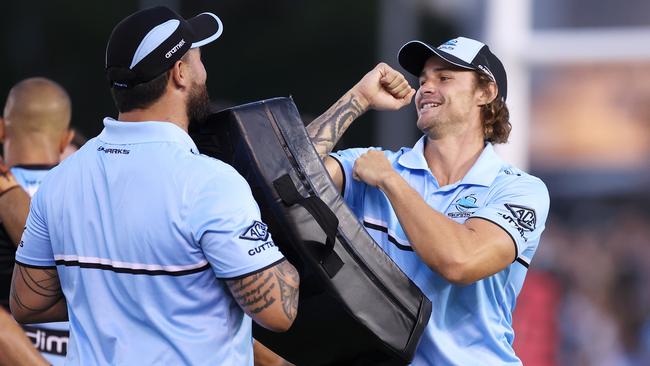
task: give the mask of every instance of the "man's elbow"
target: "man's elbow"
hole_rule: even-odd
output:
[[[280,333],[285,332],[289,330],[293,323],[293,320],[286,318],[282,321],[278,322],[276,322],[268,327],[269,330]]]
[[[290,329],[297,316],[298,308],[299,293],[296,287],[296,291],[290,296],[284,298],[282,303],[277,303],[266,311],[266,314],[262,317],[258,317],[255,319],[257,323],[269,330],[275,332],[285,332]]]
[[[258,320],[257,323],[263,327],[271,331],[280,333],[288,331],[292,325],[295,319],[290,318],[282,314],[281,316],[277,316],[270,319]]]
[[[17,322],[21,324],[29,323],[30,321],[30,317],[31,313],[27,311],[22,307],[20,306],[11,299],[9,305],[11,314],[16,321]]]
[[[468,264],[463,262],[454,262],[450,263],[447,263],[439,268],[438,273],[447,281],[454,285],[465,286],[473,283],[480,279],[476,277]]]

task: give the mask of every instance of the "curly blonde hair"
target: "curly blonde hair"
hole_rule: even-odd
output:
[[[482,106],[481,112],[481,116],[483,124],[484,138],[485,141],[495,144],[507,142],[512,127],[509,121],[509,110],[504,100],[498,95],[493,101]],[[478,86],[485,89],[489,84],[494,82],[486,75],[481,73],[477,73],[478,77]]]

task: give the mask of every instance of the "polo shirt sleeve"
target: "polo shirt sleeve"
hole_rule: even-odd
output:
[[[44,200],[45,193],[40,189],[34,196],[31,201],[29,214],[27,219],[26,226],[16,253],[16,262],[25,265],[35,267],[52,267],[56,265],[50,240]]]
[[[526,264],[530,263],[531,258],[525,258],[523,253],[534,253],[545,226],[550,204],[549,194],[544,182],[532,176],[521,176],[502,184],[494,190],[486,205],[474,212],[472,216],[488,220],[503,228],[510,236],[515,244],[516,255],[514,260],[524,260]]]
[[[194,238],[200,245],[216,276],[222,279],[232,279],[245,276],[267,268],[282,260],[284,257],[275,245],[266,225],[261,219],[259,207],[254,200],[250,189],[246,181],[233,170],[229,169],[203,185],[194,198],[194,204],[191,210],[190,224]]]
[[[376,148],[352,148],[331,153],[328,155],[337,161],[343,172],[343,189],[341,193],[347,204],[354,210],[354,208],[361,204],[361,199],[366,185],[362,182],[354,179],[352,174],[355,161],[362,155],[372,149],[378,149]]]

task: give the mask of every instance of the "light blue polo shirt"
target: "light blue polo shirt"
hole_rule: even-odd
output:
[[[417,350],[412,365],[459,365],[517,365],[521,364],[512,347],[514,335],[512,327],[512,313],[530,262],[538,246],[541,233],[544,229],[549,207],[549,194],[542,181],[502,161],[494,151],[492,144],[487,144],[477,161],[460,182],[440,187],[429,169],[423,154],[426,137],[422,137],[413,148],[403,148],[397,152],[384,151],[386,156],[394,168],[424,199],[431,207],[457,222],[462,223],[470,217],[478,217],[492,222],[504,229],[512,238],[516,247],[516,257],[511,265],[496,274],[466,286],[453,285],[432,270],[416,255],[387,198],[380,190],[353,179],[352,170],[355,160],[370,149],[350,149],[331,154],[342,165],[345,177],[343,194],[346,201],[375,240],[432,301],[432,314]]]
[[[69,335],[69,326],[67,322],[55,322],[51,323],[22,325],[26,335],[45,359],[53,366],[59,366],[64,365]],[[53,166],[43,165],[18,165],[10,169],[17,181],[26,192],[32,197],[38,189],[43,179]]]
[[[261,220],[258,207],[245,180],[229,165],[200,154],[187,133],[173,124],[164,122],[120,122],[107,118],[102,132],[48,174],[32,201],[26,229],[15,260],[22,264],[39,267],[56,266],[67,303],[71,332],[66,362],[74,365],[253,365],[251,323],[231,295],[223,280],[246,276],[284,260]]]

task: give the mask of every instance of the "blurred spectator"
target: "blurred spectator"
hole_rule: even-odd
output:
[[[74,133],[68,130],[71,116],[71,103],[67,93],[60,85],[48,79],[38,77],[26,79],[18,83],[10,90],[4,110],[4,116],[0,121],[0,139],[3,144],[3,155],[7,165],[18,182],[31,196],[35,193],[43,178],[52,167],[58,164],[62,152],[70,143]],[[0,300],[6,304],[9,296],[8,287],[11,280],[10,274],[13,270],[14,253],[24,227],[30,199],[8,202],[11,197],[5,197],[0,203],[2,226],[9,235],[0,235],[0,273],[6,274],[0,278],[4,289],[0,295]],[[47,360],[54,365],[62,365],[65,359],[69,332],[68,323],[51,323],[47,324],[32,324],[23,326],[27,336],[33,340],[34,344]]]
[[[643,197],[622,194],[618,197],[583,198],[574,202],[567,202],[555,211],[537,257],[538,262],[533,262],[527,285],[523,289],[518,303],[522,306],[515,311],[515,325],[519,339],[514,341],[525,365],[618,366],[635,366],[650,365],[650,285],[650,228],[646,225],[650,220],[650,213],[645,209],[647,203]],[[533,320],[550,315],[553,323],[559,325],[557,336],[530,338],[529,327],[548,326]],[[525,355],[535,354],[540,342],[554,342],[554,357],[539,357],[528,363]],[[549,306],[543,294],[554,293],[558,288],[558,306]],[[539,275],[558,280],[534,286]]]
[[[71,155],[84,145],[87,142],[87,138],[74,128],[69,129],[73,135],[72,139],[68,145],[64,149],[60,156],[61,161]]]

